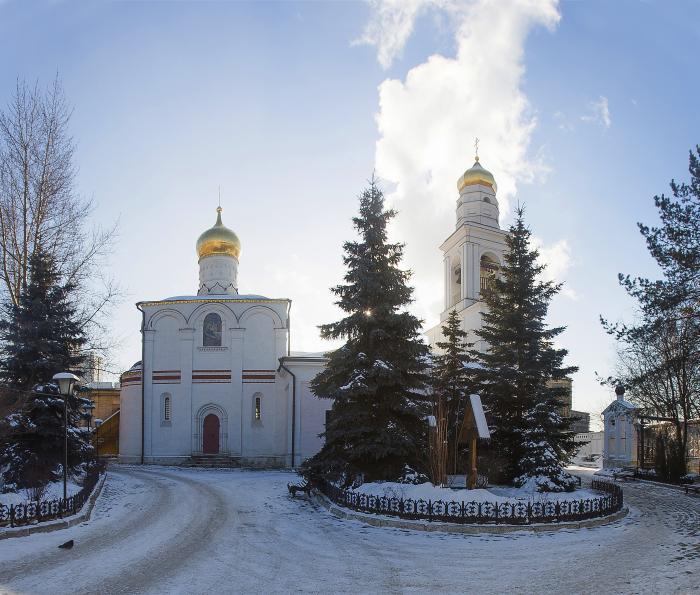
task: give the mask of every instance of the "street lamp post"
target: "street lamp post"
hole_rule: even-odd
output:
[[[88,413],[88,435],[92,441],[92,425],[93,413],[95,409],[95,404],[92,400],[86,407],[85,407]],[[94,464],[96,465],[97,461],[95,458]]]
[[[95,419],[96,435],[96,452],[97,462],[99,466],[99,446],[100,442],[99,433],[99,429],[102,424],[103,423],[101,419]]]
[[[72,395],[75,384],[80,379],[73,374],[68,372],[62,372],[54,375],[53,380],[57,382],[59,386],[59,391],[64,399],[64,450],[63,473],[63,492],[64,506],[67,499],[67,478],[68,456],[68,417],[67,413],[68,407],[68,398]]]

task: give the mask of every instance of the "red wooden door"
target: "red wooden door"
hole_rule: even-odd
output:
[[[203,454],[219,454],[219,433],[220,425],[219,418],[214,414],[209,414],[205,416],[203,423]]]

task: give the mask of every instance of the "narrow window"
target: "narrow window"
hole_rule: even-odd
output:
[[[205,316],[203,326],[203,346],[222,346],[222,319],[217,313],[210,313]]]
[[[170,393],[162,393],[160,397],[161,426],[166,427],[171,426],[172,396]]]
[[[261,397],[256,395],[255,400],[254,418],[257,422],[261,420]]]

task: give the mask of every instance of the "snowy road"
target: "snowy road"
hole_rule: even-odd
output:
[[[633,593],[697,592],[700,588],[700,499],[671,489],[632,483],[624,485],[626,501],[633,508],[629,517],[612,525],[575,531],[473,536],[425,533],[372,527],[334,518],[302,498],[293,501],[286,494],[286,482],[295,480],[291,473],[114,466],[89,522],[63,531],[0,541],[0,593],[103,593],[342,592],[502,592]],[[76,540],[73,550],[60,550],[55,546],[69,539]]]

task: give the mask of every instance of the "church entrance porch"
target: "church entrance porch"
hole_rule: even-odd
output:
[[[219,454],[219,438],[220,424],[219,419],[215,414],[211,413],[206,415],[203,422],[203,445],[202,452],[205,454]]]

